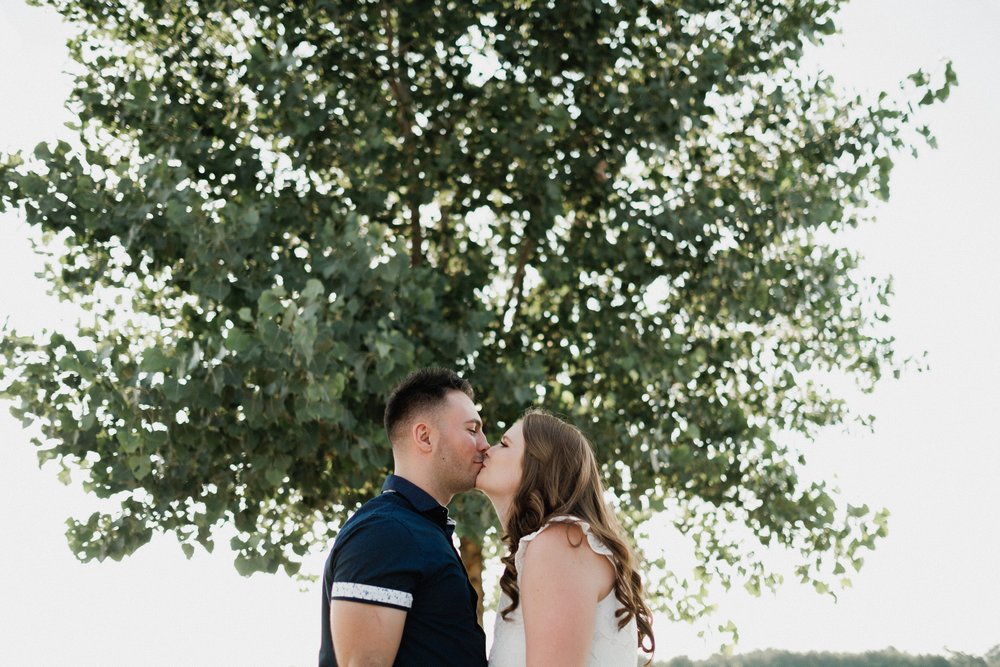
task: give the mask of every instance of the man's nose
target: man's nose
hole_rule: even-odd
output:
[[[484,434],[481,431],[479,434],[479,439],[477,443],[477,450],[481,452],[486,451],[490,449],[489,443]]]

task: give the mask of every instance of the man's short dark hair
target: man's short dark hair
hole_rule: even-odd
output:
[[[388,398],[384,414],[384,426],[391,443],[394,439],[395,430],[419,412],[437,407],[445,401],[449,391],[459,391],[467,395],[470,399],[474,400],[474,392],[471,384],[453,371],[442,368],[426,368],[412,372],[395,387]]]

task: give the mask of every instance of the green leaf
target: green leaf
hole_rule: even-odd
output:
[[[258,301],[258,311],[260,315],[269,318],[275,317],[281,313],[284,308],[280,300],[283,295],[275,290],[270,290],[262,293]]]
[[[145,456],[141,454],[139,454],[128,457],[128,463],[131,470],[136,479],[140,481],[144,480],[150,473],[152,469],[152,465],[149,456]]]
[[[61,468],[57,474],[57,478],[62,484],[67,486],[71,484],[72,480],[71,469],[64,464]]]
[[[144,372],[152,373],[165,371],[171,367],[173,360],[165,355],[163,351],[157,348],[149,348],[143,352],[140,370]]]
[[[226,347],[234,352],[238,354],[246,352],[252,349],[254,345],[254,341],[251,336],[238,329],[229,329],[226,338]]]
[[[266,478],[271,485],[276,487],[282,484],[285,476],[285,470],[282,468],[271,467],[266,470],[265,474]]]
[[[127,454],[132,454],[138,450],[142,441],[141,437],[130,429],[126,427],[118,430],[116,434],[116,438],[123,452]]]
[[[306,286],[302,293],[302,298],[306,300],[314,300],[324,295],[325,290],[322,282],[316,279],[310,279],[306,281]]]
[[[257,559],[251,559],[244,557],[246,556],[238,555],[234,563],[236,569],[239,574],[246,577],[260,570],[257,565]]]

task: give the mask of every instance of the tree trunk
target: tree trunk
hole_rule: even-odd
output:
[[[463,536],[460,539],[460,554],[467,571],[470,580],[478,595],[477,613],[480,624],[482,623],[483,615],[484,596],[482,580],[483,564],[483,559],[482,548],[479,542],[467,537]]]

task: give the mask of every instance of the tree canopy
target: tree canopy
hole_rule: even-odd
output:
[[[710,579],[759,590],[780,578],[761,554],[771,544],[799,553],[798,576],[826,591],[885,533],[885,512],[850,504],[825,482],[804,482],[805,457],[785,436],[859,419],[824,380],[844,374],[867,388],[902,365],[884,328],[890,283],[864,275],[836,234],[867,219],[866,203],[886,196],[894,157],[931,135],[914,118],[919,106],[944,100],[956,78],[949,65],[935,77],[918,71],[894,94],[867,99],[800,65],[805,46],[835,32],[836,0],[519,1],[243,3],[230,0],[37,0],[57,8],[80,31],[69,47],[79,66],[70,106],[79,120],[74,143],[52,142],[0,159],[0,210],[17,209],[63,248],[46,265],[54,293],[87,309],[78,330],[30,338],[8,330],[0,346],[4,396],[15,400],[15,414],[40,426],[39,457],[82,471],[86,490],[115,502],[116,511],[70,521],[69,542],[80,559],[122,558],[160,532],[174,532],[189,556],[197,543],[211,550],[215,526],[232,524],[239,571],[295,571],[309,548],[328,541],[347,512],[376,492],[392,460],[381,430],[382,406],[391,386],[415,366],[442,365],[459,369],[476,387],[491,438],[532,404],[565,413],[590,435],[615,502],[630,526],[664,516],[689,537],[701,565],[693,578],[652,567],[651,591],[678,618],[703,613]],[[466,539],[479,540],[493,520],[482,498],[469,494],[456,507]]]

